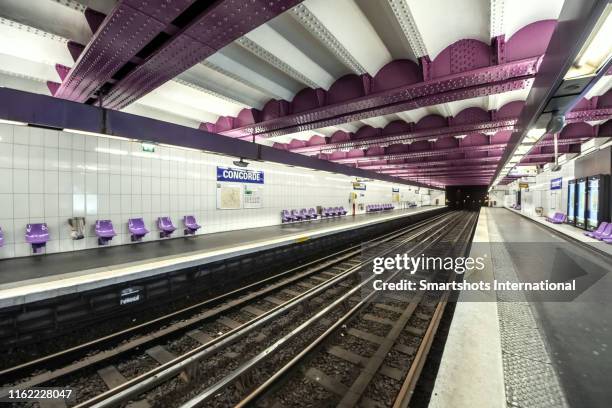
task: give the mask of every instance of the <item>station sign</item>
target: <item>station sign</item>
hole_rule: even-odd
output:
[[[353,182],[353,189],[356,190],[366,190],[366,184],[361,182]]]
[[[526,182],[519,182],[519,189],[527,189],[529,188],[529,184]]]
[[[226,182],[247,183],[264,184],[264,172],[262,171],[242,169],[223,167],[217,166],[217,181]]]
[[[395,187],[393,187],[392,190],[392,192],[397,193],[399,193],[400,189]]]
[[[559,178],[551,179],[550,184],[550,190],[557,190],[562,189],[562,179],[561,177]]]

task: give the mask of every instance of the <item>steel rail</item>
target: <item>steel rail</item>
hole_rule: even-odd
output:
[[[431,320],[427,328],[424,336],[418,348],[413,361],[393,404],[393,408],[406,408],[408,407],[421,373],[426,361],[427,356],[430,350],[438,328],[444,313],[450,294],[450,290],[446,290],[441,299],[437,305]],[[471,222],[466,224],[462,232],[471,224],[472,228],[472,233],[477,222]],[[461,251],[464,253],[467,251],[467,241]]]
[[[370,275],[369,277],[303,323],[280,339],[268,348],[242,365],[231,374],[207,389],[180,407],[183,408],[191,408],[200,407],[213,396],[249,371],[283,345],[317,322],[324,316],[335,309],[359,290],[378,277],[377,275]],[[360,310],[368,304],[372,298],[381,294],[373,290],[348,312],[339,319],[319,337],[304,348],[301,352],[263,384],[254,391],[249,397],[258,395],[284,375],[305,356],[329,335],[351,318]],[[443,222],[439,222],[420,232],[415,237],[424,235]],[[402,271],[398,270],[387,277],[384,282],[388,282],[396,277]],[[244,406],[251,401],[247,396],[248,400],[244,400],[237,405]],[[435,236],[434,232],[428,239]],[[433,245],[433,240],[429,245]]]
[[[309,299],[319,295],[329,288],[358,272],[363,265],[371,261],[375,257],[371,257],[350,268],[346,271],[319,285],[249,321],[241,326],[229,331],[205,344],[180,356],[173,360],[137,377],[130,380],[123,384],[78,405],[77,408],[93,407],[98,408],[115,406],[132,398],[178,375],[192,365],[237,341],[259,327],[272,321],[277,317],[285,313]],[[405,231],[397,232],[394,236],[401,236],[426,226],[426,231],[442,223],[449,214],[445,214],[436,218],[436,222],[431,225],[431,218]],[[391,251],[405,242],[423,234],[425,232],[418,232],[405,239],[387,251]]]

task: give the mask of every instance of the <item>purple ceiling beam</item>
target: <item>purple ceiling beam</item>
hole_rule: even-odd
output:
[[[265,137],[272,137],[346,123],[358,120],[390,114],[453,101],[523,89],[530,86],[538,66],[539,57],[532,57],[499,65],[480,68],[410,85],[373,93],[360,97],[294,114],[279,117],[258,123],[220,132],[222,134],[233,137],[240,137],[254,134]]]
[[[60,87],[54,96],[78,102],[85,102],[89,99],[148,44],[168,27],[171,22],[192,4],[194,0],[179,0],[170,5],[164,0],[141,1],[137,0],[120,0],[102,22],[90,41],[86,46]]]
[[[104,106],[113,109],[120,109],[127,106],[141,97],[195,65],[252,30],[303,1],[304,0],[254,0],[248,1],[223,0],[215,2],[177,33],[166,44],[151,55],[141,64],[114,85],[108,93]]]
[[[363,156],[346,158],[330,159],[330,161],[341,163],[358,163],[363,162],[384,160],[405,159],[453,154],[457,153],[478,152],[503,149],[506,145],[506,143],[494,143],[496,144],[491,144],[476,146],[455,147],[453,148],[433,150],[428,150],[396,154],[387,154],[372,156]]]
[[[476,123],[476,124],[461,126],[452,126],[433,129],[429,129],[412,132],[398,133],[384,137],[350,141],[316,146],[310,146],[298,148],[293,148],[287,149],[293,152],[301,153],[308,152],[320,152],[327,153],[338,150],[359,148],[364,149],[373,146],[396,144],[406,141],[425,140],[433,138],[439,138],[459,136],[474,133],[483,133],[496,132],[507,130],[514,130],[514,125],[516,121],[511,119]]]
[[[102,99],[103,106],[114,109],[121,109],[204,59],[241,36],[302,1],[298,0],[253,0],[246,2],[237,2],[233,0],[219,0],[206,7],[203,11],[190,9],[196,0],[120,0],[102,22],[89,43],[84,49],[66,79],[57,91],[56,96],[78,102],[90,101],[101,88],[106,95]]]
[[[372,165],[360,165],[359,168],[377,171],[411,168],[426,168],[432,166],[449,164],[449,160],[433,160],[429,161],[414,161],[402,163]],[[496,162],[501,158],[501,155],[495,155],[493,156],[459,159],[453,159],[452,163],[456,165],[477,163]]]
[[[426,174],[439,172],[443,172],[468,171],[474,171],[487,170],[496,168],[496,164],[491,165],[487,165],[473,166],[465,165],[467,166],[454,166],[438,167],[422,169],[423,168],[415,169],[398,169],[394,170],[380,171],[380,173],[385,174],[395,175],[408,174]]]
[[[458,136],[474,133],[490,133],[516,129],[515,125],[518,120],[518,115],[511,117],[490,121],[484,121],[458,126],[446,126],[427,129],[402,132],[397,132],[390,134],[383,134],[384,129],[379,129],[380,137],[369,137],[362,139],[345,141],[333,143],[327,138],[327,143],[307,146],[289,147],[285,150],[303,154],[328,153],[339,150],[355,149],[359,148],[364,149],[373,146],[384,144],[386,145],[400,143],[405,141]],[[569,112],[566,116],[567,124],[591,121],[606,120],[612,118],[612,108],[594,108]],[[404,122],[406,128],[413,128],[415,124]],[[354,137],[354,133],[349,133],[350,137]],[[492,111],[493,116],[498,112]]]

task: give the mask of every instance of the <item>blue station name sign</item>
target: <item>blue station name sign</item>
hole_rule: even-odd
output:
[[[250,170],[244,169],[230,168],[217,166],[217,181],[226,182],[249,183],[264,184],[264,175],[263,171]]]
[[[562,178],[556,178],[550,180],[550,190],[553,190],[562,189]]]

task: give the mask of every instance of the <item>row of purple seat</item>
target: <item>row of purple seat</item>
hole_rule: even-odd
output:
[[[318,218],[318,214],[314,208],[308,209],[304,208],[300,210],[293,209],[289,211],[285,209],[281,213],[281,219],[282,223],[292,222],[299,221],[316,219]]]
[[[593,231],[589,232],[585,232],[584,235],[603,241],[609,244],[612,244],[612,223],[605,222],[601,222],[597,229]]]
[[[391,204],[374,204],[372,205],[367,205],[366,208],[366,212],[373,212],[384,211],[393,210],[394,206]]]
[[[567,218],[565,214],[557,212],[556,211],[552,217],[546,217],[546,220],[552,223],[557,224],[562,224],[566,222]]]
[[[281,211],[281,219],[282,223],[293,222],[318,219],[319,215],[314,207],[309,209],[304,208],[300,210],[295,209],[291,210],[286,209]],[[328,208],[322,208],[321,215],[320,213],[321,218],[340,216],[347,214],[347,210],[342,207],[330,207]]]
[[[40,249],[46,245],[50,238],[49,230],[46,223],[34,223],[26,225],[25,241],[31,245],[34,253],[40,252]],[[95,231],[99,245],[106,245],[113,237],[117,235],[111,220],[97,220],[95,224]],[[133,218],[128,220],[128,226],[131,236],[131,241],[140,241],[144,236],[150,232],[146,227],[143,218]],[[170,218],[171,217],[158,217],[157,224],[161,238],[168,237],[176,230]],[[183,218],[184,228],[184,235],[193,235],[201,226],[197,224],[194,216],[188,215]],[[4,240],[0,230],[1,241],[0,239],[0,247]]]

